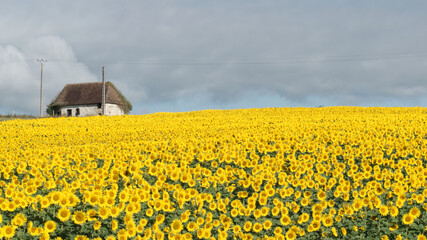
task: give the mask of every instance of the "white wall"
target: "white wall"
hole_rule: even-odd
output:
[[[76,109],[79,109],[80,114],[78,115],[81,116],[90,116],[97,115],[101,114],[101,109],[96,105],[76,105],[74,106],[65,106],[60,108],[61,114],[63,116],[68,116],[67,111],[67,110],[71,110],[71,116],[76,116]]]
[[[105,115],[109,116],[120,115],[124,115],[124,111],[117,105],[116,104],[112,104],[106,103]]]
[[[67,110],[71,110],[71,116],[76,116],[76,112],[78,108],[80,114],[77,116],[90,116],[99,115],[102,113],[102,109],[97,107],[99,106],[97,105],[77,105],[73,106],[65,106],[60,108],[61,114],[63,116],[68,116],[68,114]],[[125,113],[124,112],[118,105],[114,104],[108,104],[107,102],[105,111],[105,115],[109,116],[118,115],[122,115]]]

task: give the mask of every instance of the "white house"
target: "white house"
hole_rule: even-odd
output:
[[[92,82],[90,83],[67,84],[64,88],[48,107],[48,113],[55,116],[85,116],[102,115],[102,82]],[[128,114],[132,107],[132,106],[129,102],[111,82],[107,82],[105,85],[105,115],[119,115]]]

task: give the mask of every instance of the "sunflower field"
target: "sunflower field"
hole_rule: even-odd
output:
[[[427,108],[325,107],[320,108],[281,108],[222,110],[209,110],[180,113],[160,113],[137,116],[132,115],[111,117],[49,118],[30,120],[0,121],[0,239],[285,239],[427,239],[427,166]]]

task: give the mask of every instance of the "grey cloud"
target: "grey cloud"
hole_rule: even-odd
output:
[[[0,28],[6,32],[0,36],[0,47],[12,46],[10,51],[1,54],[12,60],[13,49],[23,58],[47,58],[51,60],[46,66],[47,76],[54,82],[47,91],[53,96],[66,82],[99,81],[101,66],[106,66],[107,80],[113,81],[132,102],[136,109],[149,109],[148,105],[171,104],[181,101],[200,101],[200,94],[205,99],[207,106],[221,106],[235,102],[246,102],[248,107],[263,96],[278,96],[297,105],[310,106],[313,98],[337,105],[384,105],[390,99],[403,105],[412,103],[427,93],[427,85],[424,79],[427,57],[400,59],[386,59],[389,54],[425,51],[427,36],[424,25],[427,3],[423,1],[330,1],[326,2],[312,1],[161,1],[156,2],[134,1],[105,1],[101,4],[91,1],[45,1],[40,5],[36,3],[21,4],[10,0],[8,5],[0,10]],[[37,78],[39,65],[27,62],[15,66],[23,75]],[[4,69],[0,78],[7,76]],[[19,103],[19,98],[12,101]],[[377,60],[369,58],[377,56]],[[0,82],[4,86],[9,83]],[[33,87],[37,88],[36,80]]]

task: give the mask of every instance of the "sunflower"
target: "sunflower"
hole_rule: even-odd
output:
[[[230,213],[233,218],[237,216],[239,212],[237,209],[232,209]]]
[[[171,226],[171,232],[175,234],[178,233],[180,233],[182,231],[183,227],[182,222],[178,219],[176,219],[172,221]]]
[[[322,212],[323,210],[323,208],[321,204],[317,203],[312,206],[312,211],[315,212]]]
[[[261,210],[259,209],[255,209],[253,213],[254,218],[257,219],[261,217]]]
[[[297,236],[295,232],[291,230],[289,230],[286,232],[286,236],[285,234],[286,239],[290,240],[294,240]]]
[[[93,221],[97,219],[97,217],[96,219],[97,211],[93,209],[89,209],[86,213],[87,221]]]
[[[312,221],[312,223],[310,225],[312,226],[312,230],[315,231],[319,230],[321,226],[321,225],[319,221]]]
[[[68,206],[73,207],[77,205],[80,201],[80,199],[76,196],[74,194],[70,194],[68,197],[68,201],[67,202]]]
[[[265,206],[267,203],[268,198],[266,197],[260,197],[259,202],[259,203],[261,206]]]
[[[253,224],[253,231],[256,233],[260,232],[263,228],[263,225],[257,222],[258,223]]]
[[[127,201],[127,200],[129,197],[127,193],[128,192],[122,191],[121,191],[119,195],[119,200],[120,202],[124,202]]]
[[[115,198],[113,197],[107,197],[105,203],[107,206],[113,206],[115,203]]]
[[[383,205],[379,208],[380,215],[381,214],[383,216],[387,216],[389,212],[389,210],[387,206]]]
[[[121,212],[121,210],[116,206],[112,206],[114,207],[111,207],[110,211],[110,215],[114,218],[116,218]]]
[[[158,212],[159,211],[163,209],[163,201],[161,200],[156,200],[154,203],[154,210]],[[135,213],[135,209],[133,205],[128,205],[129,211],[127,208],[127,212],[131,213]],[[133,209],[130,209],[131,208]]]
[[[89,240],[89,238],[83,235],[78,235],[73,239],[76,240]]]
[[[37,192],[37,188],[33,186],[28,186],[25,190],[26,195],[30,196],[36,193]]]
[[[200,217],[199,218],[198,217],[196,221],[198,225],[202,225],[205,221],[204,218]]]
[[[213,222],[213,226],[216,227],[220,227],[218,226],[222,223],[217,219],[216,218]]]
[[[416,196],[416,199],[417,203],[421,204],[422,203],[425,201],[425,198],[423,194],[420,194]]]
[[[252,222],[247,221],[247,223],[246,221],[243,227],[244,231],[249,232],[252,228]]]
[[[54,204],[59,204],[60,201],[64,196],[61,192],[55,191],[50,194],[51,196],[51,202]]]
[[[111,229],[114,233],[117,229],[118,227],[118,222],[115,218],[111,223]]]
[[[134,222],[133,216],[132,214],[128,214],[124,216],[123,220],[126,225],[132,224],[136,224]]]
[[[337,231],[335,227],[332,227],[331,231],[334,237],[338,237],[338,235]]]
[[[306,198],[310,198],[312,195],[313,194],[309,191],[305,191],[303,194],[303,197]]]
[[[217,204],[215,202],[211,202],[209,205],[209,209],[213,211],[217,208]]]
[[[92,206],[96,206],[98,204],[99,198],[98,200],[98,195],[94,193],[89,196],[88,201]]]
[[[406,214],[404,214],[402,218],[402,220],[403,224],[408,225],[412,224],[414,221],[414,219],[412,215],[408,213]]]
[[[145,218],[142,219],[139,221],[139,225],[142,225],[144,228],[146,226],[148,221],[146,220],[148,219],[143,219]]]
[[[419,208],[415,207],[413,207],[412,209],[411,207],[409,214],[415,219],[419,217],[421,212],[420,212]]]
[[[309,200],[308,198],[303,198],[300,203],[302,205],[300,206],[304,206],[303,207],[308,205],[310,201]]]
[[[59,209],[57,214],[57,218],[62,222],[68,221],[71,215],[70,210],[67,210],[69,209],[62,207],[64,208]]]
[[[24,225],[27,220],[27,219],[24,214],[20,213],[19,213],[17,214],[16,214],[14,218],[13,218],[11,222],[13,226],[19,227],[20,226]]]
[[[122,236],[123,239],[127,239],[128,237],[128,231],[125,229],[121,229],[117,234],[117,235],[119,238],[120,240]]]
[[[107,219],[109,217],[110,211],[109,211],[110,209],[106,207],[100,207],[98,210],[98,215],[103,219]]]
[[[234,235],[239,235],[237,234],[241,233],[242,230],[240,225],[236,225],[234,226],[233,226],[232,230]]]
[[[399,210],[396,206],[392,206],[389,211],[390,211],[390,215],[393,217],[396,217],[398,215],[399,211]]]
[[[308,221],[309,219],[309,214],[307,213],[303,213],[303,215],[302,213],[298,219],[298,224],[301,224]]]
[[[363,206],[363,204],[361,200],[357,201],[356,200],[353,204],[353,207],[355,211],[356,211],[360,210]]]
[[[41,234],[43,231],[43,229],[39,227],[34,227],[30,229],[29,234],[32,236],[37,236],[41,235]]]
[[[154,212],[153,209],[149,208],[148,208],[145,213],[147,217],[151,217],[152,216]]]
[[[417,240],[427,240],[427,238],[424,234],[420,234],[417,236]]]
[[[76,224],[82,224],[87,221],[86,216],[82,211],[77,211],[75,212],[74,213],[72,217],[73,222]]]
[[[51,204],[51,203],[47,197],[43,197],[40,202],[40,205],[42,209],[49,207]]]
[[[11,226],[12,225],[8,225],[4,227],[3,228],[3,236],[7,238],[12,238],[15,234],[15,227]]]
[[[205,229],[203,228],[201,228],[197,230],[197,238],[199,239],[203,239]]]
[[[274,216],[275,216],[279,215],[280,211],[280,208],[279,207],[275,207],[271,210],[271,214]]]
[[[56,223],[54,221],[50,220],[46,222],[45,221],[44,228],[45,232],[50,233],[55,231],[56,227]]]
[[[93,228],[95,231],[99,230],[101,226],[101,222],[99,221],[95,221],[93,224]]]
[[[405,202],[405,200],[398,199],[396,202],[396,206],[399,208],[402,208]]]
[[[375,189],[374,190],[375,194],[377,195],[381,195],[383,192],[383,187],[382,189],[381,185],[377,185]]]
[[[398,229],[399,226],[397,224],[393,224],[393,225],[389,227],[389,229],[390,231],[394,231]]]
[[[155,223],[155,224],[159,225],[164,222],[165,218],[165,215],[161,214],[159,214],[156,216]]]
[[[190,216],[190,211],[186,210],[188,211],[182,213],[180,217],[181,221],[184,223],[188,221]]]
[[[197,228],[199,227],[197,223],[193,221],[190,221],[187,225],[186,227],[189,232],[193,232],[199,229]]]
[[[136,226],[136,229],[137,233],[142,233],[144,231],[144,227],[140,225]],[[166,232],[165,228],[164,231]]]
[[[333,225],[333,221],[334,222],[332,217],[328,216],[326,216],[322,218],[322,222],[325,227],[329,227]]]
[[[271,228],[272,224],[272,222],[271,221],[267,219],[267,220],[264,221],[263,226],[264,229],[269,230]]]
[[[45,232],[43,232],[39,238],[39,240],[49,240],[50,238],[49,233]]]
[[[68,198],[65,197],[60,200],[58,205],[62,207],[64,206],[68,206],[69,204],[69,202]]]
[[[203,238],[205,239],[209,239],[211,235],[211,231],[206,229],[204,229],[203,234]]]
[[[286,216],[282,216],[280,219],[280,223],[284,226],[286,226],[290,224],[291,222],[291,220],[289,216],[285,215]]]
[[[129,227],[128,225],[127,230],[127,234],[129,237],[133,237],[135,236],[137,232],[136,227]]]

